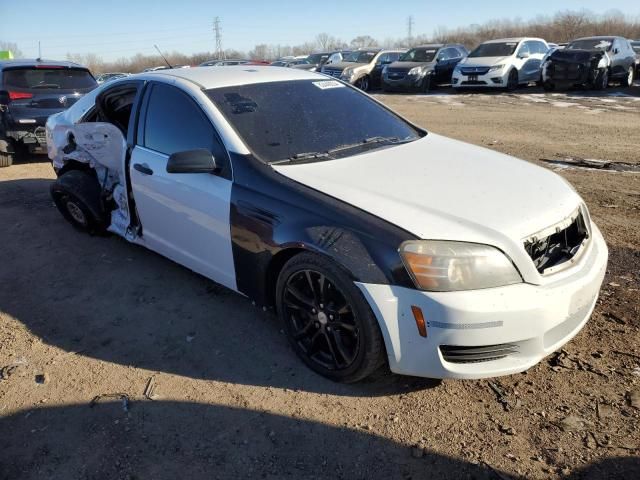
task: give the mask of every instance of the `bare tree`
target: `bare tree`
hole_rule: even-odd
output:
[[[14,58],[23,58],[24,56],[23,52],[19,49],[17,44],[13,42],[4,41],[0,41],[0,50],[4,50],[3,51],[7,50],[13,53]]]
[[[350,44],[353,48],[357,48],[374,47],[378,45],[377,41],[369,35],[364,35],[356,37],[352,40]]]

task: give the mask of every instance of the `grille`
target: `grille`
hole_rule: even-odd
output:
[[[548,68],[548,73],[549,77],[558,80],[580,80],[585,75],[586,71],[585,67],[581,64],[560,62],[553,62]]]
[[[539,273],[544,274],[552,273],[557,270],[555,267],[562,265],[574,258],[589,237],[589,233],[581,211],[578,211],[577,215],[571,219],[569,225],[564,227],[558,226],[553,233],[543,236],[535,235],[524,241],[524,247],[534,264]]]
[[[460,72],[464,75],[484,75],[489,72],[489,67],[462,67]]]
[[[387,73],[388,78],[396,80],[402,79],[407,75],[408,71],[405,69],[400,69],[388,68]]]
[[[468,81],[466,80],[461,82],[461,85],[487,85],[487,82],[485,81],[475,80],[477,81]]]
[[[496,345],[474,346],[458,346],[442,345],[439,347],[445,361],[452,363],[474,363],[491,361],[501,359],[519,352],[519,348],[517,344],[498,344]]]
[[[324,72],[325,74],[333,77],[340,77],[342,73],[342,70],[334,69],[330,69],[328,68],[324,70]]]

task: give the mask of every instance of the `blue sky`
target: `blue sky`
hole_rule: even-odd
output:
[[[67,53],[96,53],[106,60],[131,56],[138,52],[152,55],[154,42],[164,51],[176,50],[189,53],[214,49],[215,45],[212,29],[213,18],[218,15],[222,20],[223,47],[248,51],[257,43],[293,45],[313,40],[317,33],[326,32],[347,42],[359,35],[370,35],[380,40],[406,36],[406,21],[409,14],[414,16],[414,34],[431,34],[438,26],[455,27],[484,22],[491,19],[518,18],[525,20],[541,15],[551,15],[557,11],[586,9],[601,14],[613,6],[630,18],[640,18],[640,0],[619,0],[613,4],[587,0],[561,2],[544,0],[521,2],[500,0],[483,2],[462,0],[452,2],[430,2],[423,0],[413,0],[321,1],[288,0],[276,1],[241,0],[222,2],[211,0],[157,0],[153,1],[127,0],[0,0],[0,40],[16,42],[26,56],[37,56],[38,39],[42,41],[42,54],[49,58],[62,58]]]

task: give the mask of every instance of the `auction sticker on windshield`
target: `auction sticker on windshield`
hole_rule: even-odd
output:
[[[321,89],[325,89],[338,88],[345,87],[345,85],[337,81],[333,80],[329,80],[325,81],[321,81],[313,82],[313,84],[317,87]]]

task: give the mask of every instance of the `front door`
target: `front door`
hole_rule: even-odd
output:
[[[174,86],[156,82],[145,95],[136,143],[131,155],[130,166],[131,181],[137,210],[142,228],[142,240],[145,246],[229,288],[236,289],[235,273],[231,245],[229,215],[232,183],[228,155],[211,122],[194,100],[185,92]],[[166,168],[168,157],[173,153],[203,148],[210,150],[222,170],[220,174],[202,173],[167,173]]]

